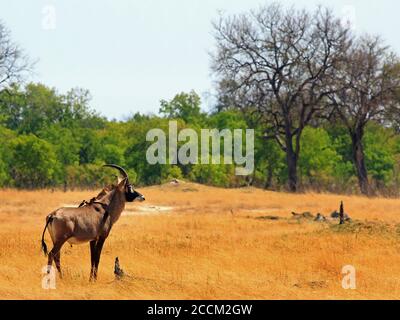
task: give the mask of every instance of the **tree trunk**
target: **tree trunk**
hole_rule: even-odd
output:
[[[296,146],[296,151],[293,144],[293,138],[292,133],[290,129],[291,126],[289,121],[287,121],[286,130],[285,128],[286,134],[285,140],[286,146],[285,150],[286,154],[286,158],[288,174],[288,188],[290,192],[297,192],[298,183],[297,172],[297,165],[298,155],[300,150],[299,146]]]
[[[288,187],[290,192],[296,192],[297,190],[298,179],[297,178],[297,163],[298,157],[296,151],[294,150],[292,136],[291,132],[287,129],[286,140],[286,150],[285,148],[288,174]],[[300,148],[295,148],[298,149]]]
[[[265,185],[265,189],[270,189],[272,187],[273,171],[273,166],[270,164],[268,164],[267,171],[267,176]]]
[[[372,191],[368,179],[368,174],[367,169],[365,163],[365,159],[364,150],[362,142],[363,134],[363,128],[357,128],[356,132],[352,133],[352,145],[353,159],[358,179],[361,193],[368,196],[372,195]]]
[[[297,185],[298,181],[297,176],[297,157],[293,150],[289,151],[289,149],[286,154],[287,158],[288,176],[288,183],[289,191],[292,192],[296,192],[297,190]]]

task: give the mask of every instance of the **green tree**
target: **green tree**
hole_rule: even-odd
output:
[[[88,129],[82,129],[80,136],[80,145],[79,158],[80,164],[88,164],[96,162],[101,161],[102,157],[102,142],[98,136],[96,131]]]
[[[78,139],[73,132],[73,131],[67,128],[64,128],[57,124],[58,125],[52,125],[41,130],[38,135],[40,138],[45,140],[51,143],[56,151],[58,161],[64,166],[74,165],[79,163],[79,156],[80,144]]]
[[[153,142],[146,141],[146,136],[148,131],[155,128],[158,128],[162,130],[166,133],[168,133],[168,119],[164,119],[154,116],[144,116],[136,115],[127,121],[127,128],[126,139],[128,142],[128,146],[125,152],[125,156],[127,167],[134,170],[137,174],[137,182],[143,184],[158,184],[162,182],[163,173],[166,169],[166,165],[159,164],[151,165],[146,161],[146,151]]]
[[[60,168],[55,151],[51,144],[31,134],[32,135],[21,135],[13,141],[13,164],[11,169],[13,178],[17,187],[30,189],[35,188],[42,188],[57,185],[57,172]]]
[[[331,139],[328,133],[322,128],[314,128],[308,127],[303,131],[302,142],[302,157],[299,162],[302,182],[304,184],[308,184],[312,186],[319,187],[327,186],[334,181],[335,172],[336,172],[337,165],[342,159],[333,147]]]
[[[383,128],[377,125],[372,124],[367,127],[364,138],[366,162],[367,167],[370,175],[379,187],[387,186],[393,177],[395,164],[396,144],[397,141],[393,138],[393,133],[391,130]]]
[[[118,146],[113,144],[106,144],[102,149],[101,156],[102,160],[106,163],[113,164],[118,164],[121,166],[125,166],[125,163],[124,150]]]
[[[54,88],[49,88],[42,84],[35,84],[31,83],[26,86],[21,100],[22,102],[20,114],[20,119],[17,130],[23,134],[36,133],[50,124],[59,122],[63,120],[62,101]]]
[[[59,94],[55,88],[51,88],[39,83],[30,83],[22,89],[19,85],[15,84],[11,86],[7,90],[0,93],[0,111],[2,115],[2,123],[11,129],[24,134],[34,133],[35,134],[49,126],[56,124],[66,128],[83,128],[98,129],[103,128],[105,124],[105,120],[89,107],[90,95],[88,91],[81,89],[75,89],[71,90],[65,95]]]
[[[222,164],[216,165],[217,164],[212,165],[206,164],[197,164],[193,166],[193,170],[191,171],[189,176],[191,180],[199,183],[217,186],[222,187],[228,187],[233,186],[233,181],[235,180],[234,165],[226,165]]]
[[[159,112],[164,116],[169,119],[180,119],[187,123],[198,123],[205,119],[205,115],[201,111],[200,107],[201,103],[200,97],[193,90],[189,93],[181,93],[176,95],[171,101],[161,100],[161,106]]]
[[[10,174],[10,168],[13,160],[12,158],[12,154],[11,150],[10,143],[16,136],[14,132],[0,125],[0,141],[3,141],[0,145],[0,187],[9,186],[13,184]]]

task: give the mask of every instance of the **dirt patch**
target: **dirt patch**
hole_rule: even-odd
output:
[[[142,206],[137,206],[133,208],[126,208],[122,215],[127,216],[136,215],[151,214],[155,214],[168,213],[170,212],[175,208],[170,206],[165,206],[145,205],[140,205]]]

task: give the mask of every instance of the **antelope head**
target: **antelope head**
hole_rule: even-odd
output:
[[[117,169],[121,174],[123,178],[118,184],[118,188],[125,192],[125,197],[127,202],[140,201],[140,202],[145,200],[145,197],[140,193],[135,190],[134,189],[133,185],[129,182],[129,178],[127,172],[121,167],[117,165],[113,164],[107,164],[102,167],[108,167]]]

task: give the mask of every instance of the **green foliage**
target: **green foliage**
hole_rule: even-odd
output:
[[[122,166],[125,166],[124,150],[116,145],[111,144],[108,144],[104,145],[101,157],[104,163],[118,164]]]
[[[299,163],[300,173],[303,180],[308,181],[310,185],[323,185],[328,183],[332,183],[336,173],[336,167],[341,162],[342,158],[333,147],[331,139],[327,132],[321,128],[313,128],[309,127],[304,129],[302,137],[302,144],[301,157]]]
[[[102,144],[96,132],[91,130],[84,129],[80,136],[80,145],[81,145],[79,153],[80,164],[87,164],[99,162],[102,157]]]
[[[83,128],[96,129],[104,127],[106,121],[89,108],[90,96],[87,91],[80,89],[73,89],[65,95],[61,95],[53,88],[46,87],[42,84],[35,84],[31,83],[22,89],[17,85],[13,85],[9,90],[0,92],[0,111],[1,115],[0,119],[5,126],[20,133],[25,134],[31,133],[36,134],[50,125],[58,124],[62,127],[71,128]]]
[[[60,168],[54,148],[50,143],[31,134],[29,135],[21,135],[13,141],[13,158],[12,175],[16,186],[25,188],[46,187],[57,185],[57,173]]]
[[[79,163],[79,158],[80,144],[73,131],[67,128],[64,128],[57,124],[58,125],[52,125],[43,129],[38,133],[38,137],[39,137],[51,143],[54,147],[56,151],[58,161],[64,166],[75,165]]]
[[[162,173],[166,166],[160,164],[150,165],[146,159],[146,151],[152,143],[145,140],[148,131],[154,128],[159,128],[168,133],[168,120],[157,117],[150,117],[137,115],[127,121],[127,131],[125,139],[128,143],[128,146],[125,152],[125,158],[127,167],[132,168],[137,174],[137,181],[143,184],[157,184],[161,183],[163,174]]]
[[[86,164],[84,165],[78,165],[70,166],[66,168],[66,184],[70,189],[79,188],[99,188],[105,185],[117,184],[116,183],[117,180],[115,176],[115,171],[110,169],[102,168],[96,164]]]
[[[0,141],[3,141],[0,145],[0,187],[9,186],[13,186],[13,181],[10,175],[10,165],[12,162],[12,150],[10,142],[16,137],[14,132],[0,125]]]
[[[352,155],[351,139],[348,133],[347,129],[340,125],[334,124],[336,125],[330,125],[326,130],[331,138],[332,146],[337,153],[340,157],[340,159],[335,165],[335,176],[337,179],[339,185],[346,187],[351,184],[358,184],[355,180],[355,172]]]
[[[165,183],[165,182],[169,182],[173,179],[182,179],[183,177],[183,175],[181,169],[176,165],[166,165],[164,169],[161,174],[162,174],[161,181]]]
[[[387,185],[393,177],[394,172],[395,160],[396,141],[393,137],[393,133],[389,130],[386,130],[376,125],[370,125],[364,139],[365,149],[366,163],[370,176],[379,184]]]
[[[181,119],[187,123],[195,123],[201,121],[204,117],[201,112],[200,107],[201,101],[199,96],[193,91],[189,93],[181,93],[175,96],[171,101],[161,100],[161,106],[159,112],[163,115],[169,119]]]
[[[13,84],[6,93],[0,91],[0,187],[39,188],[49,187],[76,188],[96,188],[116,182],[116,171],[100,168],[105,163],[119,164],[127,169],[132,183],[144,185],[164,183],[176,178],[223,187],[235,187],[249,184],[278,190],[286,185],[287,175],[285,154],[277,143],[264,137],[263,124],[255,119],[246,118],[238,110],[225,110],[209,114],[201,112],[201,98],[194,92],[177,94],[171,101],[161,101],[160,116],[136,114],[125,121],[108,121],[89,108],[90,94],[83,89],[73,89],[64,95],[41,84],[30,84],[23,88]],[[197,164],[183,165],[160,164],[150,165],[146,159],[146,151],[154,142],[145,140],[150,129],[158,128],[165,132],[167,143],[170,119],[178,122],[178,131],[187,128],[194,129],[200,140],[202,128],[224,130],[255,128],[255,171],[251,177],[235,176],[235,166],[222,164],[216,165],[200,164],[200,157]],[[351,191],[356,188],[357,184],[352,157],[351,141],[347,130],[337,123],[331,123],[319,128],[306,127],[302,135],[298,175],[302,186],[320,190]],[[400,184],[400,137],[391,129],[371,123],[366,129],[364,143],[367,168],[375,186],[384,190],[388,188],[397,189]],[[221,138],[221,152],[224,152],[224,142]],[[180,141],[177,148],[185,143]]]
[[[281,186],[285,185],[287,178],[287,172],[285,162],[285,154],[275,141],[265,139],[262,128],[255,128],[255,183],[268,189],[277,189]]]
[[[234,169],[232,165],[225,165],[221,164],[219,165],[215,165],[195,164],[193,169],[190,173],[189,178],[194,181],[199,183],[218,186],[223,187],[227,187],[231,186],[230,180],[234,178]]]
[[[239,111],[235,110],[227,110],[225,111],[221,111],[221,112],[210,115],[209,119],[208,120],[208,126],[211,128],[216,128],[220,130],[225,129],[245,129],[247,128],[247,124],[243,116]]]

